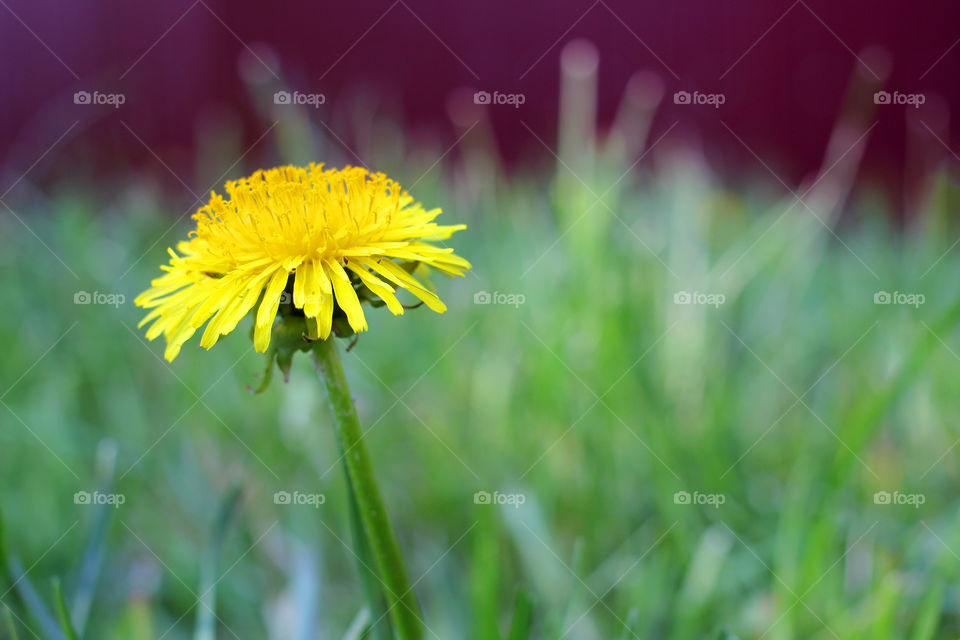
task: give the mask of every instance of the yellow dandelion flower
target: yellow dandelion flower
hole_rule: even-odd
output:
[[[397,288],[405,289],[438,314],[447,310],[442,301],[411,274],[413,268],[432,267],[453,275],[462,275],[472,265],[449,250],[429,243],[447,238],[467,225],[439,225],[434,222],[441,209],[426,209],[395,181],[362,168],[324,169],[322,163],[305,167],[288,166],[258,171],[249,177],[225,183],[226,198],[212,191],[210,201],[195,213],[196,229],[170,253],[170,263],[161,267],[166,273],[151,282],[152,287],[136,298],[135,304],[151,310],[139,326],[153,322],[146,334],[150,341],[162,334],[166,340],[165,359],[173,360],[187,340],[206,322],[200,345],[209,349],[221,336],[231,332],[259,301],[255,317],[254,344],[257,351],[266,352],[281,299],[286,291],[295,309],[301,310],[313,332],[322,339],[329,337],[335,313],[342,313],[355,333],[368,329],[360,299],[380,299],[395,316],[405,311],[395,294]]]

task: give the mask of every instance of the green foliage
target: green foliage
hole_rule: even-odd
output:
[[[541,174],[520,173],[511,180],[460,176],[444,162],[425,175],[413,192],[471,227],[451,242],[476,268],[465,279],[434,281],[449,312],[369,313],[371,329],[343,359],[376,468],[432,638],[694,638],[843,639],[955,638],[960,631],[956,589],[960,538],[957,495],[960,340],[951,311],[960,297],[954,227],[937,217],[896,232],[869,198],[852,204],[837,239],[806,210],[750,190],[731,194],[690,162],[623,180],[602,206],[588,213],[586,235]],[[202,616],[203,637],[342,637],[356,615],[359,638],[370,621],[350,540],[349,508],[332,424],[320,385],[304,356],[292,357],[290,380],[253,397],[245,391],[265,364],[240,330],[208,352],[186,348],[171,366],[135,326],[142,314],[131,305],[185,225],[166,231],[182,204],[148,196],[147,186],[132,185],[107,203],[81,190],[63,189],[53,202],[26,202],[22,215],[37,238],[8,216],[1,220],[0,257],[12,272],[0,292],[4,429],[0,433],[6,548],[2,603],[16,613],[5,634],[47,637],[52,624],[87,638],[189,638],[200,614],[196,585],[215,589],[217,607]],[[406,185],[418,180],[437,157],[399,149],[384,151],[385,170]],[[89,622],[64,608],[81,586],[85,556],[101,562]],[[236,483],[245,489],[230,535],[210,534],[220,502]],[[96,468],[98,443],[108,436],[117,442],[115,480],[108,486]],[[34,587],[61,575],[66,598],[47,608]],[[599,162],[587,181],[600,194],[624,172]],[[122,305],[74,304],[78,291],[123,294]],[[923,305],[874,304],[875,293],[923,293]],[[77,504],[74,493],[95,491],[126,497],[119,505]],[[682,292],[725,296],[716,306],[674,303]],[[324,495],[321,503],[277,503],[276,492]],[[946,212],[950,189],[939,188],[929,210]],[[480,292],[505,294],[485,304],[474,303]],[[923,504],[894,502],[917,494]]]

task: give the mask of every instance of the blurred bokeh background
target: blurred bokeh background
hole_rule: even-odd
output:
[[[86,638],[361,638],[368,620],[351,546],[343,482],[325,398],[306,357],[259,395],[250,395],[264,364],[241,329],[208,352],[189,348],[167,365],[160,344],[145,341],[132,300],[149,282],[209,191],[258,168],[313,161],[383,170],[449,221],[470,225],[450,243],[476,267],[462,280],[435,279],[448,313],[370,314],[371,331],[343,358],[431,638],[770,638],[955,638],[960,634],[959,369],[960,365],[956,133],[960,33],[957,3],[691,2],[434,3],[403,0],[357,4],[194,0],[157,4],[0,0],[0,245],[3,364],[0,368],[0,570],[0,637],[59,638],[52,579],[61,580],[67,613]],[[322,504],[285,504],[278,494],[322,496]]]
[[[904,0],[877,3],[866,9],[854,2],[755,2],[737,5],[695,0],[675,6],[649,2],[561,2],[546,11],[536,4],[494,0],[482,4],[402,1],[368,3],[349,8],[337,3],[284,0],[269,4],[188,0],[139,6],[117,1],[7,2],[0,27],[4,96],[0,109],[0,156],[14,176],[24,161],[27,166],[74,121],[80,122],[57,146],[59,152],[44,165],[75,173],[78,161],[85,171],[115,172],[117,166],[157,167],[151,149],[186,177],[197,167],[198,136],[213,125],[236,127],[246,145],[261,137],[263,124],[249,98],[249,81],[281,84],[292,91],[323,94],[328,101],[313,114],[325,123],[358,110],[358,99],[368,106],[362,117],[384,112],[400,118],[411,134],[427,130],[452,142],[456,138],[449,122],[449,96],[459,88],[524,94],[523,108],[490,110],[501,157],[517,162],[543,153],[526,126],[548,139],[556,129],[560,85],[557,70],[562,44],[580,36],[596,44],[603,65],[597,80],[597,123],[602,131],[610,128],[632,77],[641,70],[661,80],[668,94],[683,90],[725,94],[723,109],[691,109],[669,102],[656,113],[655,134],[679,120],[678,133],[689,132],[702,142],[713,166],[729,176],[758,168],[754,157],[732,138],[724,122],[792,184],[816,169],[840,109],[849,95],[851,74],[860,73],[872,83],[907,94],[924,93],[924,121],[942,135],[960,97],[957,81],[956,29],[960,8],[946,0],[915,4]],[[881,120],[867,142],[863,173],[900,196],[911,177],[903,172],[912,133],[904,125],[902,104]],[[82,90],[124,94],[125,101],[118,113],[74,105],[71,95]],[[926,147],[931,136],[918,124],[917,146]],[[931,145],[941,156],[949,151]]]

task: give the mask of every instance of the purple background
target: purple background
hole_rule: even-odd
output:
[[[956,161],[947,123],[959,100],[960,45],[960,4],[943,0],[925,2],[727,1],[633,2],[617,1],[540,3],[493,0],[482,2],[398,1],[348,2],[177,0],[171,2],[3,0],[0,12],[3,99],[0,103],[0,160],[3,170],[2,192],[77,120],[81,120],[31,171],[32,181],[126,170],[133,165],[164,172],[149,148],[180,174],[190,176],[199,123],[236,111],[248,145],[263,132],[238,69],[249,45],[294,90],[324,92],[330,102],[314,114],[322,120],[341,97],[361,87],[373,88],[414,131],[431,125],[452,143],[457,135],[445,108],[451,92],[462,87],[525,93],[527,102],[519,109],[504,107],[489,110],[506,160],[550,155],[522,124],[526,123],[549,144],[555,146],[560,53],[564,44],[578,37],[593,41],[600,51],[599,126],[608,127],[631,74],[644,69],[660,76],[668,95],[655,120],[653,136],[680,121],[672,136],[698,139],[715,169],[728,176],[766,170],[725,126],[724,122],[791,186],[818,165],[858,63],[854,55],[873,45],[883,50],[889,61],[888,90],[924,93],[928,102],[916,113],[940,138],[921,128],[913,135],[944,161]],[[861,179],[875,179],[899,194],[904,187],[908,107],[884,107],[867,116],[878,124],[871,132]],[[673,105],[671,95],[679,89],[724,93],[728,101],[718,110]],[[118,110],[73,105],[75,90],[124,92],[127,102]]]

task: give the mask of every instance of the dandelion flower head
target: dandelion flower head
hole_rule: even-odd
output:
[[[254,347],[262,353],[269,346],[273,324],[284,293],[320,340],[329,337],[335,313],[344,314],[351,330],[361,332],[368,328],[361,300],[373,300],[385,304],[394,315],[402,315],[405,309],[394,293],[403,288],[432,310],[441,314],[447,309],[441,300],[412,274],[431,267],[453,275],[462,275],[471,265],[452,250],[430,243],[446,239],[466,225],[438,225],[434,221],[441,209],[426,209],[395,181],[362,168],[325,169],[320,163],[305,167],[286,166],[257,172],[246,178],[225,183],[225,197],[213,192],[208,203],[193,216],[197,228],[170,253],[170,262],[160,268],[166,273],[151,282],[151,287],[135,299],[137,305],[150,310],[139,326],[150,323],[147,338],[166,337],[166,360],[173,360],[187,340],[206,324],[199,344],[208,349],[223,335],[230,333],[255,306]]]

